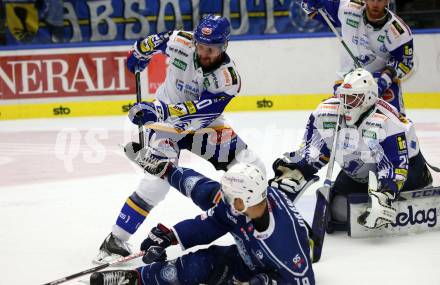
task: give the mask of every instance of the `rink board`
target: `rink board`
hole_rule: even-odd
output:
[[[348,207],[348,211],[350,223],[348,234],[354,238],[362,238],[388,236],[395,236],[412,234],[430,231],[435,231],[440,229],[440,225],[438,221],[440,210],[440,187],[434,187],[406,192],[402,192],[398,201],[393,204],[397,210],[397,214],[396,221],[392,224],[386,227],[379,229],[368,229],[358,224],[357,219],[367,208],[368,194],[357,194],[349,196]]]

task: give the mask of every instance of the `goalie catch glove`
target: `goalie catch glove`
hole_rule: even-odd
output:
[[[297,194],[309,187],[310,185],[319,180],[319,177],[315,175],[311,175],[308,180],[298,168],[297,164],[290,162],[286,156],[282,158],[278,158],[273,164],[273,169],[275,173],[275,177],[269,180],[269,185],[273,187],[277,188],[286,192]]]

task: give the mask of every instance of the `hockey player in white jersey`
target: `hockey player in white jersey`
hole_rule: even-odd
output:
[[[378,87],[371,73],[364,69],[356,69],[347,75],[338,91],[337,97],[323,101],[311,115],[307,124],[304,141],[299,150],[287,154],[283,157],[276,160],[273,166],[276,177],[269,182],[274,186],[287,191],[294,192],[306,181],[312,178],[318,170],[325,166],[329,159],[331,150],[334,130],[337,124],[338,112],[342,114],[335,156],[337,162],[342,169],[338,175],[332,187],[330,202],[331,221],[328,230],[346,230],[347,214],[347,195],[353,193],[367,193],[369,172],[373,171],[376,175],[379,182],[379,187],[377,191],[369,191],[370,205],[366,212],[359,217],[359,223],[369,228],[376,228],[394,222],[397,210],[391,205],[399,197],[399,192],[423,188],[432,182],[432,178],[425,161],[419,150],[419,143],[416,136],[413,123],[409,119],[398,113],[395,108],[378,97]],[[286,178],[291,171],[301,172],[294,178]]]
[[[389,0],[344,0],[302,0],[302,7],[310,17],[325,22],[317,10],[322,9],[326,12],[334,26],[341,28],[342,37],[350,50],[366,70],[370,71],[376,79],[378,84],[379,97],[396,107],[400,113],[405,113],[400,82],[413,68],[413,38],[409,27],[396,15],[388,9]],[[353,60],[345,50],[341,49],[340,55],[341,59],[341,64],[338,74],[338,80],[335,85],[335,90],[340,84],[344,75],[355,68]]]
[[[241,80],[235,65],[226,52],[230,34],[230,23],[225,17],[209,15],[201,19],[194,32],[180,31],[164,32],[138,40],[134,45],[127,59],[127,68],[133,72],[144,69],[153,55],[157,53],[165,53],[169,59],[166,80],[158,89],[153,102],[143,102],[132,107],[129,112],[129,117],[134,124],[143,125],[147,128],[146,145],[159,149],[169,157],[174,157],[176,164],[180,150],[186,149],[202,157],[212,163],[217,170],[225,170],[239,160],[257,164],[261,169],[265,169],[263,164],[248,148],[238,135],[229,127],[222,114],[226,106],[240,90]],[[148,214],[167,194],[170,186],[164,181],[147,174],[133,194],[130,195],[124,204],[110,233],[102,244],[95,262],[107,262],[116,258],[129,255],[131,251],[127,241],[143,222]],[[143,167],[140,144],[130,143],[125,148],[127,156]]]

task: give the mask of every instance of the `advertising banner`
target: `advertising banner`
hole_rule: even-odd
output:
[[[5,0],[1,8],[6,16],[6,45],[90,42],[135,40],[146,35],[173,29],[193,30],[203,15],[210,13],[222,15],[231,21],[233,35],[287,34],[292,33],[322,31],[327,29],[316,21],[308,20],[300,5],[300,1],[287,0],[283,1],[273,0],[225,0],[221,1],[203,0],[99,0],[93,1],[55,0],[37,0],[33,1],[19,0]]]

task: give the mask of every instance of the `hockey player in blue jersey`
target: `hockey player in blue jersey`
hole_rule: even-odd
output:
[[[396,211],[392,204],[398,197],[400,191],[419,189],[431,184],[432,178],[425,161],[420,152],[418,140],[415,133],[413,122],[399,113],[393,106],[378,98],[378,87],[371,73],[364,69],[357,69],[346,75],[336,97],[322,102],[315,111],[311,114],[307,124],[303,143],[298,150],[287,154],[283,157],[275,161],[273,166],[276,177],[270,181],[271,185],[287,191],[294,192],[315,175],[329,160],[334,130],[337,124],[338,112],[342,113],[338,141],[336,147],[336,161],[342,169],[334,182],[331,193],[330,204],[331,221],[329,231],[333,229],[346,229],[347,215],[347,196],[352,193],[368,193],[371,201],[367,211],[359,217],[359,223],[369,228],[377,228],[394,222]],[[374,172],[379,182],[379,189],[375,191],[368,191],[369,174],[370,170]],[[295,178],[288,173],[295,171]]]
[[[341,28],[342,37],[349,49],[362,65],[362,67],[373,73],[377,81],[379,90],[379,97],[396,107],[400,113],[405,113],[400,80],[410,73],[413,67],[413,39],[410,28],[396,15],[388,9],[389,0],[302,0],[302,7],[310,17],[318,20],[326,24],[324,20],[317,10],[322,8],[329,15],[329,19],[335,26]],[[341,58],[341,64],[335,87],[339,86],[345,74],[354,69],[354,62],[347,52],[342,49],[340,54]]]
[[[194,32],[180,31],[164,32],[138,40],[134,45],[127,59],[127,68],[133,72],[144,69],[153,55],[157,53],[165,53],[169,59],[166,80],[158,89],[153,102],[143,102],[132,107],[129,112],[129,117],[134,124],[143,125],[147,128],[145,144],[160,149],[170,157],[174,157],[176,164],[181,150],[185,149],[202,157],[212,163],[217,170],[225,170],[239,160],[254,163],[264,170],[263,163],[248,149],[246,144],[227,123],[222,114],[223,110],[239,91],[241,83],[239,74],[234,63],[229,57],[226,51],[230,35],[230,24],[226,18],[213,15],[209,15],[201,19]],[[167,194],[169,186],[164,180],[145,175],[135,192],[129,196],[124,204],[112,230],[101,245],[99,254],[94,261],[98,263],[108,262],[122,256],[128,256],[131,251],[127,241],[143,222],[148,214]],[[139,156],[140,144],[130,143],[125,149],[128,157],[142,166]]]
[[[149,172],[162,177],[172,186],[184,194],[191,196],[192,200],[203,209],[211,204],[206,197],[220,193],[222,198],[219,203],[194,219],[185,220],[176,224],[170,229],[161,224],[153,228],[146,239],[142,242],[141,249],[145,251],[143,261],[148,265],[132,270],[115,270],[94,273],[91,277],[91,285],[144,284],[249,284],[257,285],[274,284],[311,285],[315,283],[310,254],[308,231],[304,221],[289,198],[283,192],[267,186],[264,172],[254,165],[241,163],[235,165],[226,172],[219,183],[209,179],[191,169],[177,167],[165,159],[157,159],[155,155],[146,154],[145,164]],[[166,260],[165,248],[178,243],[184,250],[194,246],[209,244],[227,233],[231,234],[235,241],[235,245],[225,246],[213,245],[205,249],[184,255],[174,260]]]

